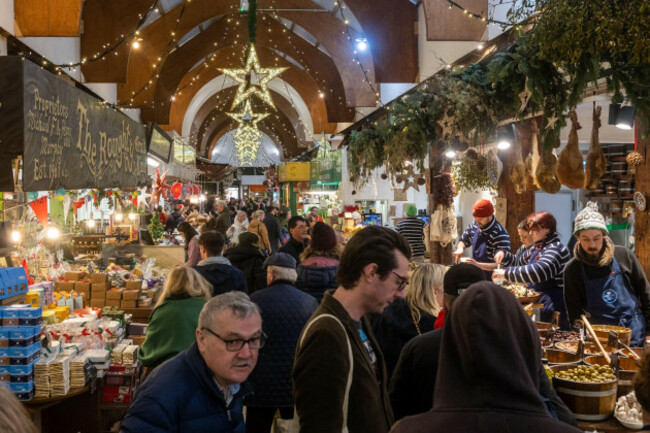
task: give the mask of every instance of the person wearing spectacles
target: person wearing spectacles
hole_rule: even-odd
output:
[[[291,381],[291,372],[298,339],[303,328],[318,306],[316,299],[295,286],[297,275],[295,258],[286,253],[276,253],[267,259],[264,264],[267,270],[267,279],[268,287],[254,293],[250,298],[262,309],[263,329],[273,343],[261,350],[257,366],[249,378],[255,392],[246,398],[247,416],[246,433],[270,433],[275,413],[279,410],[281,419],[293,419],[294,403]]]
[[[411,248],[407,240],[400,234],[390,229],[378,226],[369,226],[358,231],[350,240],[343,251],[337,271],[338,289],[326,291],[320,305],[306,326],[297,349],[292,375],[294,387],[295,406],[300,419],[300,432],[328,432],[341,431],[342,427],[353,426],[352,432],[388,433],[393,422],[393,415],[386,387],[387,375],[383,356],[366,315],[370,313],[380,313],[394,301],[405,297],[405,287],[408,281],[409,260],[411,256]]]
[[[148,432],[187,432],[198,433],[221,432],[244,433],[243,398],[252,393],[252,386],[247,380],[256,365],[259,352],[265,345],[266,336],[263,332],[260,309],[245,293],[234,291],[211,298],[200,312],[195,342],[190,348],[156,368],[142,384],[122,423],[121,433]]]

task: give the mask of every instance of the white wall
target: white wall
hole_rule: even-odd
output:
[[[7,31],[12,34],[14,34],[14,0],[0,0],[0,26]]]
[[[74,63],[80,61],[80,43],[78,37],[26,37],[19,39],[24,43],[46,58],[53,63],[58,64]],[[81,82],[81,72],[79,67],[76,67],[74,72],[65,69],[63,70],[73,78]]]

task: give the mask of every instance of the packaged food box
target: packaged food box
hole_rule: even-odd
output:
[[[41,317],[37,318],[19,318],[19,322],[18,326],[31,326],[29,327],[37,326],[41,325],[42,319]]]
[[[40,350],[30,355],[24,356],[9,357],[9,362],[11,366],[27,366],[31,364],[38,359],[40,354]]]
[[[122,289],[112,289],[107,291],[106,292],[106,299],[114,299],[121,300],[122,298],[122,293],[123,293]]]
[[[34,371],[34,365],[36,364],[36,360],[32,362],[27,364],[21,365],[11,365],[7,367],[4,367],[7,369],[8,373],[12,375],[29,374],[29,373]]]
[[[22,326],[10,327],[6,330],[9,332],[9,340],[19,339],[23,339],[32,338],[35,336],[40,336],[41,330],[42,332],[42,328],[39,324],[39,326]]]
[[[38,292],[32,291],[28,291],[25,296],[25,302],[33,307],[39,307],[40,305],[40,297]]]
[[[103,308],[105,305],[106,300],[105,299],[101,299],[91,298],[90,301],[90,306],[93,308]]]
[[[140,291],[138,290],[124,290],[122,294],[122,298],[123,300],[136,301],[140,295]]]
[[[104,290],[95,290],[93,289],[91,293],[91,299],[106,299],[106,293],[108,293]]]
[[[133,395],[133,387],[127,386],[105,386],[103,389],[103,394],[102,398],[103,402],[127,403],[131,402],[131,399]]]
[[[73,281],[60,281],[55,283],[54,289],[55,291],[64,292],[69,292],[73,290],[75,286],[75,282]]]
[[[7,350],[10,358],[19,357],[26,357],[30,356],[36,352],[40,353],[41,346],[40,343],[35,343],[26,347],[10,347],[6,349],[0,349],[1,350]]]
[[[74,290],[78,292],[90,292],[91,288],[91,284],[90,281],[76,281],[74,284]]]
[[[77,271],[69,271],[64,273],[64,279],[67,280],[76,281],[81,280],[85,277],[86,273],[85,272]]]
[[[32,381],[26,382],[13,382],[10,384],[10,388],[12,392],[17,393],[22,393],[26,392],[33,391],[34,386],[33,379]]]
[[[27,392],[22,392],[14,393],[18,400],[23,401],[28,401],[33,399],[35,392],[34,388]]]
[[[107,283],[108,281],[108,274],[104,273],[93,273],[95,274],[91,274],[91,283]]]
[[[122,301],[118,299],[106,299],[104,305],[107,306],[111,306],[120,307]]]
[[[8,373],[0,373],[0,382],[5,383],[9,383],[11,380],[11,375]]]
[[[91,292],[94,291],[105,291],[111,288],[110,287],[107,283],[93,283],[95,282],[91,283]]]
[[[34,376],[33,372],[28,372],[30,373],[24,373],[13,375],[6,375],[9,377],[9,381],[14,383],[18,382],[23,383],[28,383],[28,382],[33,380]]]
[[[126,281],[125,286],[126,290],[135,290],[139,291],[142,287],[142,280],[134,280],[130,281]]]
[[[122,300],[121,303],[121,308],[136,308],[136,305],[137,301],[135,300]]]

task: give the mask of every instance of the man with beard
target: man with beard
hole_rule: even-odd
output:
[[[564,295],[569,318],[572,322],[586,314],[592,324],[623,326],[632,330],[631,342],[633,346],[643,346],[650,323],[650,287],[640,263],[632,251],[623,246],[614,245],[608,236],[608,231],[604,218],[598,211],[597,203],[589,202],[576,218],[574,233],[578,241],[574,250],[574,258],[566,266],[564,273]]]

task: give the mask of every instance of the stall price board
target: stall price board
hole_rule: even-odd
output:
[[[3,114],[0,118],[0,140],[3,144],[0,156],[9,157],[22,154],[24,158],[23,181],[25,191],[53,190],[61,187],[68,189],[123,187],[143,186],[148,183],[146,130],[144,126],[84,91],[69,84],[65,81],[29,61],[14,57],[0,57],[0,91]]]

